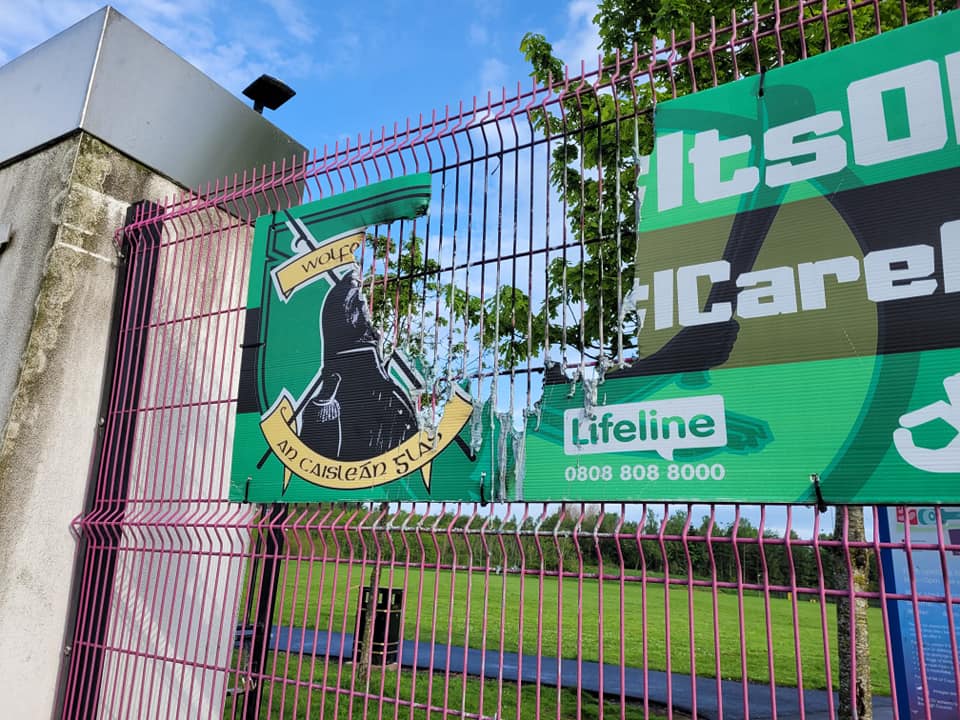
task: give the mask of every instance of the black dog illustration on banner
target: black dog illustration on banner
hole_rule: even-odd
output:
[[[379,333],[372,323],[356,272],[352,269],[337,279],[325,298],[320,319],[323,353],[319,384],[313,395],[306,400],[301,417],[300,437],[306,445],[325,457],[345,461],[367,460],[395,448],[419,431],[415,406],[405,389],[391,378],[381,352]],[[412,376],[407,364],[396,351],[389,362]]]
[[[427,172],[391,179],[260,217],[255,225],[251,287],[245,327],[237,417],[235,455],[236,481],[231,480],[231,498],[243,501],[326,501],[333,497],[355,500],[430,498],[433,463],[454,443],[473,461],[474,457],[460,436],[473,413],[472,398],[462,384],[451,384],[442,394],[425,380],[419,368],[373,324],[373,308],[364,296],[364,277],[375,283],[378,264],[374,256],[363,270],[356,257],[371,245],[367,227],[387,227],[393,222],[420,218],[428,210],[432,179]],[[429,391],[431,418],[421,421],[420,395]],[[251,447],[262,438],[268,446],[258,461],[251,464]],[[452,497],[472,498],[476,492],[472,484],[455,490]]]

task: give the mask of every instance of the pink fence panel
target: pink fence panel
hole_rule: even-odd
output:
[[[111,384],[88,508],[75,522],[82,562],[73,638],[62,684],[62,717],[173,718],[492,718],[644,717],[774,718],[901,717],[905,692],[915,707],[909,717],[938,718],[956,699],[960,681],[955,608],[960,590],[954,508],[829,508],[729,505],[346,504],[253,506],[226,502],[253,223],[258,216],[406,173],[428,170],[434,177],[434,200],[427,218],[372,230],[392,238],[421,237],[436,268],[408,272],[430,317],[450,316],[447,325],[412,322],[386,277],[403,264],[402,241],[363,259],[369,301],[393,308],[384,320],[395,342],[416,336],[428,362],[452,379],[475,378],[506,426],[532,410],[545,370],[604,367],[577,351],[576,327],[561,337],[534,339],[532,311],[510,298],[510,287],[536,298],[552,260],[576,261],[585,252],[569,222],[568,197],[551,180],[551,157],[569,139],[605,129],[634,133],[633,119],[650,115],[635,89],[652,87],[654,98],[718,85],[783,61],[787,47],[803,58],[945,10],[938,5],[843,0],[757,10],[655,41],[651,47],[545,86],[533,83],[348,140],[341,144],[135,210],[117,240],[124,253]],[[427,280],[451,284],[505,312],[456,318],[444,298],[428,289]],[[612,118],[574,118],[570,109],[608,93],[635,99]],[[903,646],[918,686],[899,680],[895,658]],[[487,322],[510,324],[504,344],[484,340]],[[623,338],[606,338],[613,364],[626,360]],[[626,242],[600,230],[595,240]]]

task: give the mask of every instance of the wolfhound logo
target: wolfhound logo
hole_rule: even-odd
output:
[[[471,400],[461,388],[455,386],[433,431],[421,428],[416,403],[426,384],[416,365],[396,347],[385,357],[381,335],[371,318],[356,254],[364,248],[367,227],[425,214],[430,198],[430,177],[424,174],[384,182],[295,209],[263,217],[257,221],[241,373],[234,463],[248,464],[253,419],[259,432],[261,456],[253,469],[247,468],[246,485],[261,471],[272,472],[277,484],[276,461],[282,466],[282,492],[286,491],[294,475],[313,485],[334,490],[356,490],[384,485],[419,471],[425,490],[430,491],[431,464],[461,432],[473,412]],[[237,497],[243,468],[235,467],[230,499],[247,499]]]

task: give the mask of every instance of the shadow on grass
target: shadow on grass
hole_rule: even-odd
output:
[[[461,717],[489,720],[552,718],[563,720],[613,718],[666,720],[667,709],[657,704],[639,702],[604,696],[602,706],[599,695],[574,689],[519,684],[496,679],[486,679],[388,666],[373,667],[365,676],[353,662],[339,662],[335,659],[299,657],[292,654],[270,652],[265,660],[264,673],[269,676],[263,687],[258,718],[336,718],[340,720],[396,719],[421,720]],[[244,718],[246,696],[242,691],[228,695],[223,718]],[[686,720],[690,716],[676,710],[672,716],[677,720]],[[237,653],[235,663],[246,663],[246,657]],[[234,675],[229,684],[235,687],[241,684]]]

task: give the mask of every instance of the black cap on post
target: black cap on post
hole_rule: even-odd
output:
[[[254,111],[262,114],[264,107],[275,110],[281,106],[296,94],[294,90],[278,79],[268,75],[263,74],[243,90],[243,95],[254,101]]]

